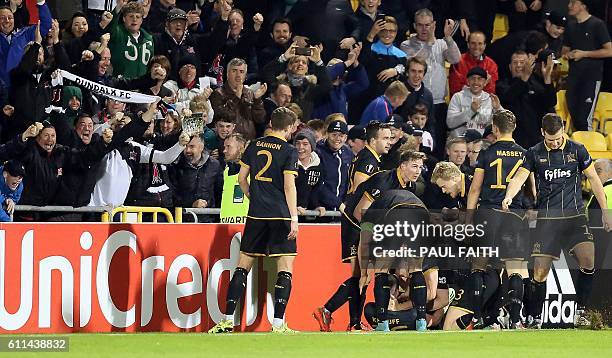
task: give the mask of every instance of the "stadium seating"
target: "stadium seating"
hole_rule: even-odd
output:
[[[557,103],[555,107],[556,113],[563,119],[566,131],[568,134],[571,130],[571,119],[567,105],[566,99],[565,94],[566,96],[566,90],[561,90],[557,92]]]
[[[598,119],[599,126],[595,128],[595,120],[593,124],[593,127],[604,133],[612,133],[612,93],[606,92],[600,92],[595,110],[594,117]]]
[[[505,15],[500,14],[496,14],[496,16],[494,22],[493,36],[492,41],[495,41],[507,35],[508,34],[509,26],[508,17]]]
[[[606,151],[607,149],[606,139],[601,133],[593,131],[579,131],[572,133],[571,139],[582,144],[590,151]]]

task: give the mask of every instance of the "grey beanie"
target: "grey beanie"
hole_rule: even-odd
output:
[[[297,140],[301,140],[306,139],[308,140],[311,146],[313,152],[316,148],[316,142],[314,134],[311,130],[307,129],[304,129],[297,133],[294,140],[294,145]]]

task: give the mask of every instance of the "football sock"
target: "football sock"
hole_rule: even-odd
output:
[[[348,299],[349,307],[350,324],[353,325],[358,324],[360,319],[359,314],[360,302],[361,298],[359,286],[359,278],[354,277],[355,282],[351,285]]]
[[[412,301],[413,305],[416,310],[417,314],[417,319],[426,319],[427,288],[425,278],[422,271],[412,272],[409,276],[410,282],[410,297]]]
[[[277,277],[275,288],[274,313],[274,319],[283,319],[287,304],[289,299],[292,286],[292,273],[285,271],[279,271]]]
[[[529,286],[530,291],[529,296],[530,301],[529,304],[529,315],[539,318],[541,315],[544,301],[546,297],[546,281],[538,282],[532,279]]]
[[[594,269],[588,269],[580,268],[578,275],[576,284],[577,302],[577,306],[582,309],[588,305],[588,302],[592,289],[594,273]]]
[[[330,313],[334,312],[346,302],[349,300],[350,294],[354,291],[354,286],[358,285],[359,279],[360,278],[352,277],[345,281],[339,286],[337,290],[328,301],[324,306]]]
[[[522,305],[523,293],[524,293],[523,284],[523,280],[520,274],[514,273],[509,277],[509,285],[508,290],[509,304],[508,304],[510,315],[511,322],[514,323],[520,322],[520,313]]]
[[[226,309],[225,314],[229,317],[233,315],[235,311],[237,303],[241,298],[246,286],[246,279],[249,272],[245,269],[238,266],[235,270],[230,282],[227,294],[226,303]]]
[[[530,293],[530,283],[531,279],[528,277],[524,278],[523,279],[523,289],[524,287],[523,293],[524,291],[523,298],[523,314],[525,317],[530,314],[529,313]]]
[[[470,290],[471,300],[473,307],[474,315],[473,319],[476,320],[480,319],[482,315],[483,298],[484,290],[484,272],[481,270],[474,270],[469,277],[469,282],[468,286]]]
[[[386,273],[378,273],[375,275],[374,294],[377,318],[382,321],[387,319],[387,311],[389,303],[390,297],[390,288],[389,275]]]

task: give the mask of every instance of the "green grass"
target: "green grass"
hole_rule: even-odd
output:
[[[82,357],[196,357],[278,357],[290,358],[297,357],[392,357],[460,357],[464,356],[492,358],[503,356],[519,358],[526,357],[545,357],[549,358],[570,357],[575,358],[612,357],[612,331],[558,330],[543,330],[539,331],[520,331],[438,332],[418,333],[414,332],[368,333],[300,333],[293,335],[275,335],[268,333],[254,333],[215,335],[186,333],[74,334],[68,335],[70,342],[70,355]],[[36,353],[20,353],[18,357],[34,356]]]

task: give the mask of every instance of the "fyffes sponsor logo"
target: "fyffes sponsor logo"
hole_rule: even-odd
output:
[[[564,170],[557,168],[553,170],[545,170],[544,175],[546,180],[550,181],[561,178],[568,178],[572,175],[570,170]]]

